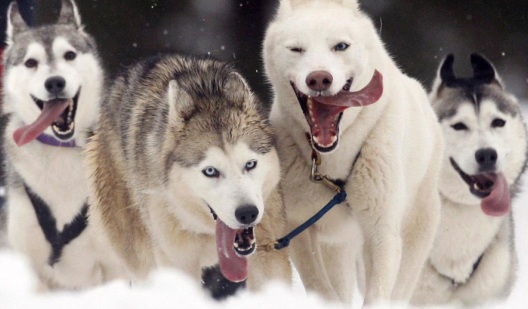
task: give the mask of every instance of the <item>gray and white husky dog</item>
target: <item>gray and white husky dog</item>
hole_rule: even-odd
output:
[[[88,186],[84,162],[83,147],[96,122],[99,110],[100,95],[103,89],[104,75],[98,57],[94,40],[83,29],[76,5],[72,0],[63,0],[59,19],[56,24],[30,28],[20,15],[17,3],[12,1],[7,14],[7,47],[4,52],[3,97],[3,113],[9,116],[3,139],[5,155],[8,223],[8,241],[11,247],[27,255],[46,288],[79,288],[101,283],[112,274],[103,267],[108,261],[99,257],[96,237],[88,223]]]
[[[116,79],[102,107],[100,120],[93,138],[87,145],[93,196],[90,216],[134,275],[141,280],[154,267],[169,266],[178,269],[200,281],[202,267],[208,267],[217,264],[224,277],[233,282],[248,280],[249,288],[257,287],[267,280],[278,279],[290,281],[291,272],[287,252],[255,252],[257,245],[266,245],[285,234],[285,220],[282,202],[277,186],[280,177],[279,164],[268,113],[249,88],[244,79],[229,65],[219,61],[174,55],[166,55],[151,58],[134,65]]]
[[[457,78],[453,71],[454,56],[449,54],[440,67],[430,97],[442,127],[446,143],[446,147],[439,189],[443,201],[441,223],[428,263],[424,269],[413,299],[415,304],[440,304],[454,302],[469,304],[481,303],[494,299],[506,297],[510,292],[516,267],[516,258],[513,239],[513,218],[510,206],[511,199],[518,190],[520,177],[526,166],[527,155],[527,134],[519,105],[515,97],[506,91],[492,64],[481,55],[473,54],[470,59],[474,75],[469,78]]]

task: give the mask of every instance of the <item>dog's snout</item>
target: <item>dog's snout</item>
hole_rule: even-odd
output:
[[[475,158],[481,170],[485,170],[490,169],[494,167],[497,161],[498,156],[496,150],[492,148],[484,148],[476,151],[475,156]]]
[[[63,78],[59,76],[49,77],[45,82],[45,87],[47,91],[51,94],[55,96],[59,96],[59,95],[64,89],[66,85],[66,80]]]
[[[309,74],[306,79],[306,85],[312,90],[319,92],[328,90],[332,83],[333,79],[333,77],[329,72],[325,71],[314,71]]]
[[[239,207],[238,207],[235,212],[235,216],[239,222],[243,224],[248,225],[256,221],[257,217],[258,217],[259,211],[257,207],[253,205],[243,205]]]

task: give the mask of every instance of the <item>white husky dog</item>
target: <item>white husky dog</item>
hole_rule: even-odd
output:
[[[103,89],[104,75],[97,54],[93,38],[84,32],[75,3],[71,0],[63,0],[59,21],[55,24],[32,28],[25,23],[20,14],[16,2],[11,3],[7,15],[7,37],[8,45],[4,53],[3,112],[9,117],[4,136],[5,163],[6,168],[8,243],[16,250],[27,255],[46,288],[79,288],[101,283],[112,275],[103,266],[109,261],[98,255],[97,242],[88,222],[88,186],[84,163],[83,147],[96,122],[99,110],[100,95]]]
[[[442,304],[450,302],[461,302],[467,304],[475,304],[506,297],[511,290],[517,261],[513,240],[513,221],[510,203],[513,194],[518,191],[519,179],[526,165],[527,135],[518,102],[512,95],[506,92],[500,79],[491,63],[480,55],[474,53],[470,59],[475,74],[470,78],[456,78],[453,69],[454,56],[450,55],[443,61],[433,87],[430,97],[444,132],[446,147],[439,190],[442,198],[442,213],[441,224],[428,262],[424,270],[413,299],[415,304]]]
[[[396,300],[406,301],[410,298],[431,247],[439,221],[440,203],[437,187],[443,149],[441,130],[421,84],[402,73],[386,51],[371,21],[359,8],[356,0],[328,1],[307,0],[303,1],[282,0],[277,13],[266,32],[263,53],[266,73],[273,87],[274,97],[271,119],[278,136],[278,147],[283,171],[282,190],[290,228],[296,227],[317,211],[331,199],[334,193],[325,186],[310,181],[311,169],[318,166],[319,172],[343,186],[348,195],[347,200],[333,209],[320,221],[291,242],[292,258],[306,288],[320,293],[329,299],[351,302],[357,276],[355,265],[363,242],[366,279],[365,304]],[[313,159],[322,153],[322,162]]]

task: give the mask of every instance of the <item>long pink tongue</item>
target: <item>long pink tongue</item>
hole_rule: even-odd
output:
[[[247,264],[248,266],[247,258],[238,256],[234,249],[234,242],[237,231],[229,227],[218,218],[216,221],[216,243],[220,269],[225,278],[233,282],[239,282],[244,280],[247,278],[248,270]]]
[[[41,113],[37,119],[32,123],[16,130],[13,135],[14,140],[17,146],[22,146],[27,143],[33,140],[37,137],[59,117],[69,105],[69,100],[52,100],[54,101],[45,102]]]
[[[509,187],[506,179],[503,173],[499,173],[496,178],[494,186],[490,194],[486,197],[481,200],[481,208],[486,215],[493,216],[502,216],[508,213],[510,208],[510,196]]]
[[[364,106],[369,105],[378,101],[383,93],[383,76],[379,71],[375,70],[370,82],[365,87],[358,91],[354,92],[345,91],[341,91],[333,96],[318,96],[314,98],[317,102],[330,105],[347,107],[358,106]]]

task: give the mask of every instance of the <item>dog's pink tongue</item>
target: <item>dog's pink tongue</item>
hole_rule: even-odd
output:
[[[37,137],[58,118],[69,105],[69,100],[55,100],[53,101],[45,102],[41,113],[37,119],[32,123],[16,130],[13,135],[14,140],[17,146],[22,146],[27,143],[31,141]]]
[[[248,271],[247,268],[247,258],[238,256],[235,252],[234,247],[234,242],[237,231],[229,227],[218,218],[216,221],[216,243],[220,269],[225,278],[233,282],[240,282],[246,279]]]
[[[382,75],[379,71],[375,70],[370,82],[362,89],[358,91],[354,92],[345,91],[341,91],[337,94],[333,96],[319,96],[313,98],[320,103],[330,105],[347,107],[358,106],[364,106],[369,105],[378,101],[383,93],[383,79]]]
[[[493,216],[502,216],[508,213],[510,208],[510,196],[509,187],[506,179],[503,173],[499,173],[496,178],[494,186],[490,194],[486,197],[482,199],[481,204],[481,208],[486,215]]]

